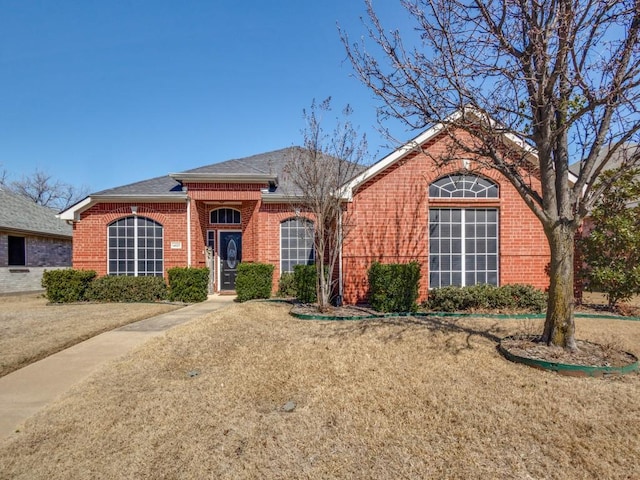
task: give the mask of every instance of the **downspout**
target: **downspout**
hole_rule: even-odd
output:
[[[191,268],[192,260],[192,256],[191,233],[191,199],[187,196],[186,200],[187,206],[187,266]]]
[[[340,210],[339,219],[338,218],[339,238],[340,239],[339,246],[339,259],[338,257],[339,265],[339,276],[338,280],[339,292],[339,296],[340,304],[342,304],[344,299],[343,290],[343,263],[342,252],[343,242],[342,219],[342,210]]]

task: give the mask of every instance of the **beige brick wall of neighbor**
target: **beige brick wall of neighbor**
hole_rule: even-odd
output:
[[[11,234],[17,236],[23,236],[25,240],[25,265],[8,266],[8,234],[3,232],[0,236],[0,294],[42,290],[41,282],[43,271],[71,267],[72,247],[71,240],[25,235]]]
[[[0,267],[0,294],[15,293],[30,292],[43,290],[41,283],[43,272],[46,270],[55,270],[69,267]]]

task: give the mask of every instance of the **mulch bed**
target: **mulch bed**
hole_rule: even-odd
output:
[[[538,336],[527,338],[508,338],[501,341],[501,346],[514,355],[531,359],[563,364],[596,367],[624,367],[638,361],[633,355],[620,349],[613,345],[601,344],[577,340],[577,350],[574,351],[555,346],[551,346],[541,342]]]

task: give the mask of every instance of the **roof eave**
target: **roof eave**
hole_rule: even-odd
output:
[[[6,226],[0,226],[0,230],[6,232],[15,233],[19,235],[29,235],[43,237],[49,237],[65,239],[69,240],[72,239],[72,233],[67,234],[62,232],[54,232],[43,230],[38,230],[28,229]]]
[[[57,215],[58,218],[69,221],[79,221],[81,212],[82,213],[96,204],[101,203],[182,203],[187,201],[187,193],[172,194],[174,195],[160,194],[139,194],[135,195],[127,194],[117,194],[95,195],[88,196],[83,200]]]

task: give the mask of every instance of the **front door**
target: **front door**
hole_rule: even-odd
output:
[[[237,271],[237,266],[240,262],[242,257],[242,233],[238,232],[220,231],[219,251],[220,259],[220,290],[232,291],[235,290],[235,282]]]

